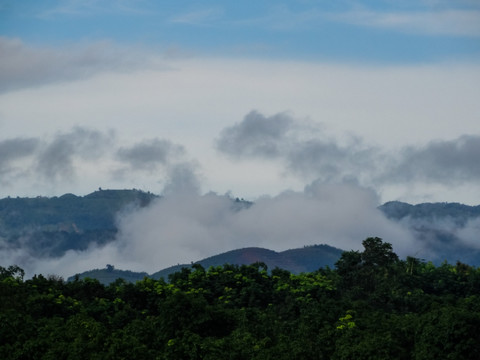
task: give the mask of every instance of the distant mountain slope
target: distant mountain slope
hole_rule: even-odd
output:
[[[117,230],[115,220],[117,213],[128,206],[145,206],[158,196],[138,190],[100,190],[82,197],[68,194],[59,197],[13,198],[5,198],[0,200],[0,250],[7,247],[11,248],[20,247],[29,252],[34,253],[39,257],[56,257],[61,256],[69,249],[80,250],[86,249],[92,242],[103,244],[114,239]]]
[[[456,203],[423,203],[415,205],[397,201],[391,201],[380,206],[379,209],[389,218],[398,221],[408,217],[412,219],[430,220],[429,221],[448,218],[454,220],[459,225],[464,225],[467,220],[478,217],[480,216],[480,205],[476,206],[472,206]]]
[[[219,254],[196,262],[205,268],[227,264],[242,265],[248,265],[257,262],[264,262],[270,270],[278,267],[294,273],[317,271],[320,267],[328,266],[333,267],[343,251],[339,249],[326,245],[313,245],[281,252],[277,252],[263,248],[253,247],[238,249]],[[88,277],[97,279],[102,283],[107,284],[112,282],[119,278],[123,278],[128,281],[135,281],[143,279],[146,273],[137,273],[129,271],[113,270],[110,268],[87,271],[76,276],[81,279]],[[168,279],[168,275],[181,270],[184,267],[191,267],[193,264],[180,264],[159,271],[148,276],[157,279],[161,278]],[[73,280],[75,276],[68,279]]]
[[[444,261],[451,263],[459,261],[476,266],[480,266],[480,206],[472,206],[456,203],[424,203],[413,205],[396,201],[386,203],[378,208],[389,218],[401,224],[410,230],[419,245],[419,252],[414,256],[429,260],[438,264]]]
[[[108,265],[106,269],[95,269],[84,272],[76,275],[69,278],[68,281],[74,281],[76,278],[81,279],[89,278],[98,280],[101,284],[107,285],[113,282],[118,279],[123,279],[127,281],[133,283],[142,279],[150,276],[145,272],[137,272],[126,270],[122,270],[116,269],[112,266]]]
[[[263,262],[271,269],[278,267],[295,273],[316,271],[321,267],[329,266],[333,267],[343,251],[328,245],[313,245],[295,249],[278,252],[262,248],[252,247],[238,249],[219,254],[196,262],[206,268],[213,266],[218,266],[226,264],[247,265],[257,262]],[[184,264],[186,265],[179,265],[167,268],[153,274],[152,277],[157,279],[161,277],[168,278],[168,275],[179,270],[183,267],[192,265]]]

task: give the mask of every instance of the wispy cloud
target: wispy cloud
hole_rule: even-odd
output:
[[[121,13],[125,14],[145,14],[149,12],[145,9],[146,1],[130,0],[65,0],[60,2],[55,6],[44,10],[37,14],[37,17],[44,19],[51,19],[58,16],[80,16],[84,17],[91,16],[97,16],[101,14]]]
[[[235,25],[251,26],[253,25],[262,28],[267,28],[271,30],[284,32],[293,30],[295,31],[307,29],[313,26],[318,26],[318,23],[325,20],[325,12],[315,8],[311,8],[307,10],[292,10],[288,5],[283,4],[271,7],[265,14],[258,15],[256,14],[249,18],[245,18],[234,21]]]
[[[43,149],[38,153],[36,161],[36,171],[42,176],[50,181],[65,180],[70,180],[76,176],[74,161],[77,158],[91,160],[95,160],[102,157],[106,148],[110,146],[112,138],[112,134],[104,134],[98,131],[78,127],[67,133],[57,134],[51,142],[45,145]]]
[[[17,166],[15,162],[24,158],[27,158],[33,155],[35,151],[39,146],[41,140],[34,138],[17,138],[13,139],[7,139],[0,142],[0,184],[4,185],[9,183],[14,177],[18,176],[18,172],[23,170]]]
[[[387,10],[377,8],[375,9],[360,3],[352,7],[344,3],[339,5],[337,9],[326,7],[312,7],[308,9],[293,9],[286,5],[272,7],[266,14],[248,19],[238,20],[236,24],[254,25],[280,31],[295,31],[316,28],[320,25],[332,22],[368,27],[372,27],[413,34],[447,36],[457,36],[480,37],[480,10],[477,4],[454,4],[450,3],[433,5],[433,4],[396,6],[391,7]]]
[[[409,11],[387,12],[364,9],[358,9],[341,13],[331,14],[328,16],[331,20],[355,25],[388,29],[407,33],[429,35],[439,35],[480,37],[480,10],[447,9],[427,11]]]
[[[137,143],[130,147],[121,147],[117,152],[117,159],[129,165],[132,169],[137,170],[139,169],[154,170],[160,165],[166,165],[170,163],[173,158],[177,159],[185,154],[185,150],[183,146],[174,144],[168,140],[155,138],[153,139],[148,139],[141,142]]]
[[[39,86],[56,82],[69,81],[88,78],[100,72],[110,71],[125,72],[142,67],[145,68],[154,66],[144,52],[140,55],[131,49],[124,49],[106,41],[75,45],[60,48],[48,47],[36,47],[28,45],[18,39],[0,37],[0,84],[0,93],[33,86]]]
[[[221,19],[223,15],[223,11],[219,8],[206,8],[208,9],[203,9],[191,11],[176,15],[170,18],[170,22],[175,23],[188,25],[205,26],[211,25],[215,22]]]

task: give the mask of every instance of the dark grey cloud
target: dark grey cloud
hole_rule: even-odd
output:
[[[198,166],[192,162],[185,162],[173,165],[168,171],[167,180],[163,190],[163,195],[171,196],[174,195],[181,195],[185,196],[193,194],[200,194],[200,180],[197,171]]]
[[[15,161],[24,158],[31,156],[39,146],[40,140],[33,138],[16,138],[12,139],[7,139],[0,142],[0,183],[8,183],[12,172],[15,172],[14,165]]]
[[[130,147],[123,147],[118,150],[116,156],[118,160],[128,164],[130,168],[137,170],[155,170],[160,165],[164,166],[168,164],[173,160],[185,154],[185,150],[183,146],[175,144],[167,140],[155,138],[153,139],[145,140]]]
[[[0,37],[0,93],[13,90],[63,81],[68,81],[86,78],[103,71],[125,71],[149,65],[144,57],[140,58],[135,51],[128,51],[114,46],[107,42],[100,42],[84,44],[61,48],[44,48],[31,46],[22,42],[21,40],[4,37]]]
[[[37,164],[36,169],[40,175],[49,180],[72,179],[76,175],[74,163],[74,160],[78,158],[88,160],[97,159],[103,154],[105,149],[111,144],[113,134],[105,134],[101,132],[80,127],[76,127],[70,132],[57,134],[51,142],[45,144],[42,150],[38,155],[36,159]]]
[[[423,181],[423,182],[444,184],[448,185],[469,182],[478,182],[480,179],[480,136],[476,135],[465,135],[456,139],[443,141],[434,141],[422,147],[406,147],[401,151],[399,156],[391,161],[390,165],[386,170],[379,178],[383,182],[399,183],[406,182]]]
[[[39,140],[34,138],[16,138],[12,139],[7,139],[0,142],[0,169],[6,165],[10,162],[19,158],[31,155],[39,145]]]
[[[288,113],[281,113],[268,117],[253,111],[244,117],[243,121],[225,129],[221,133],[216,144],[218,150],[230,156],[244,158],[252,157],[281,160],[287,169],[311,179],[316,178],[335,181],[355,177],[358,173],[360,167],[364,167],[373,162],[374,150],[364,146],[360,139],[352,139],[346,144],[341,144],[335,139],[330,139],[321,132],[319,128],[303,122],[295,121]]]
[[[307,180],[319,179],[330,182],[357,181],[367,186],[378,186],[415,183],[432,183],[444,185],[476,183],[480,180],[480,135],[465,135],[453,140],[435,140],[423,146],[407,146],[391,152],[372,146],[368,146],[359,138],[352,137],[342,141],[337,138],[330,138],[319,128],[292,118],[289,114],[283,113],[268,117],[256,112],[251,112],[244,117],[243,121],[225,129],[221,132],[216,144],[219,151],[233,158],[257,158],[280,161],[286,170]]]
[[[107,132],[81,127],[76,127],[71,130],[42,138],[16,138],[0,140],[0,185],[11,185],[16,181],[22,181],[26,184],[35,183],[39,184],[64,185],[68,182],[77,180],[83,169],[88,172],[91,177],[93,164],[100,174],[110,177],[109,181],[128,183],[143,186],[142,178],[155,176],[158,183],[163,183],[164,193],[174,193],[183,192],[196,193],[200,190],[199,169],[199,164],[188,157],[185,148],[168,140],[155,138],[141,141],[129,147],[119,147],[114,131]]]
[[[281,113],[267,117],[256,111],[252,111],[244,117],[243,121],[232,126],[224,129],[222,131],[216,145],[219,150],[231,156],[248,156],[271,157],[277,157],[282,155],[282,149],[288,141],[288,133],[293,124],[293,120],[287,113]]]
[[[306,176],[313,175],[327,181],[335,181],[355,178],[359,176],[362,172],[372,168],[373,160],[375,156],[375,150],[371,148],[367,148],[360,144],[355,143],[342,146],[338,142],[331,140],[314,139],[302,142],[297,142],[293,148],[286,154],[286,158],[289,169]]]

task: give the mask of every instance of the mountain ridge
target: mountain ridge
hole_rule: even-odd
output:
[[[89,278],[95,278],[104,284],[108,284],[114,281],[118,278],[133,282],[148,277],[155,279],[163,278],[167,281],[169,275],[179,271],[183,268],[190,268],[196,264],[200,265],[205,268],[220,266],[227,264],[236,265],[249,265],[258,262],[264,263],[271,270],[277,267],[291,272],[295,274],[303,272],[312,272],[326,266],[333,267],[335,263],[340,257],[343,252],[343,250],[324,244],[319,245],[309,245],[302,248],[290,249],[280,252],[258,247],[249,247],[231,250],[223,253],[217,254],[189,264],[180,264],[168,267],[159,271],[149,274],[142,272],[135,272],[127,270],[122,270],[112,269],[110,264],[104,269],[96,269],[77,274],[68,278],[68,281],[72,281],[76,278],[80,279]],[[308,257],[308,261],[304,260]]]

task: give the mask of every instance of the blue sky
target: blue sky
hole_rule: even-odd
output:
[[[74,42],[107,39],[120,43],[145,45],[165,49],[171,47],[208,55],[252,56],[272,58],[323,60],[391,62],[422,62],[458,59],[478,59],[480,52],[480,5],[474,1],[365,1],[361,2],[343,1],[243,1],[239,2],[209,1],[196,2],[188,1],[12,1],[2,0],[0,7],[0,32],[5,36],[21,38],[23,41],[39,45],[59,45]]]

